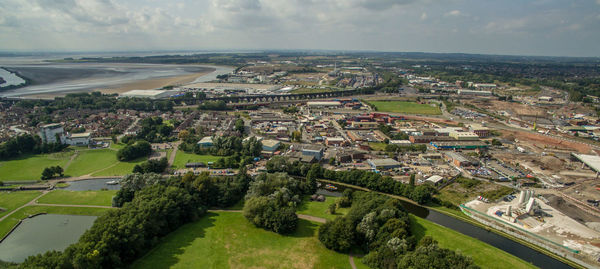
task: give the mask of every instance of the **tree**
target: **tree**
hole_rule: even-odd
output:
[[[54,174],[53,169],[46,167],[43,171],[41,177],[42,180],[47,180],[53,178]]]
[[[349,251],[354,244],[355,230],[350,220],[346,218],[337,218],[332,221],[329,221],[319,227],[319,232],[318,236],[320,241],[329,249],[341,252],[345,252]]]
[[[411,186],[415,186],[415,174],[411,174],[410,176],[409,185]]]
[[[335,203],[333,203],[329,205],[328,209],[330,214],[334,215],[336,214],[336,210],[337,206]]]

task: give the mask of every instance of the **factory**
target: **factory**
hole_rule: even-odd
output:
[[[132,90],[122,93],[121,93],[119,97],[140,98],[158,99],[167,98],[172,96],[178,94],[178,90]]]

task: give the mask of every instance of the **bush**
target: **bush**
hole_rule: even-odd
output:
[[[128,161],[136,159],[142,157],[147,156],[151,153],[152,149],[150,144],[146,141],[140,140],[142,141],[138,141],[131,145],[128,145],[121,149],[117,153],[117,159],[120,161]]]

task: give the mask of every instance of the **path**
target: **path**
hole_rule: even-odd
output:
[[[352,254],[349,254],[349,262],[352,268],[352,269],[356,269],[357,268],[354,261],[354,258]]]
[[[98,208],[106,208],[110,209],[115,208],[117,207],[108,206],[92,205],[79,205],[61,204],[49,204],[39,203],[35,203],[35,205],[42,206],[62,207],[79,207]]]
[[[9,217],[9,216],[27,206],[34,205],[36,204],[36,201],[47,193],[49,192],[47,191],[43,191],[42,194],[41,194],[33,199],[27,203],[13,210],[4,216],[0,218],[0,222]]]
[[[64,170],[66,170],[74,160],[79,154],[79,151],[77,150],[76,149],[74,153],[69,160],[65,165],[63,169]]]
[[[178,145],[179,147],[180,142],[176,142],[172,144],[173,148],[173,149],[170,156],[169,155],[168,165],[169,167],[173,165],[176,154],[178,150]]]

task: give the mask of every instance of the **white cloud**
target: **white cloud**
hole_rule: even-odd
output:
[[[427,18],[427,13],[425,12],[423,12],[420,17],[421,20],[426,20]]]
[[[456,17],[461,15],[461,11],[457,10],[453,10],[451,11],[450,11],[444,14],[444,16],[451,17]]]

